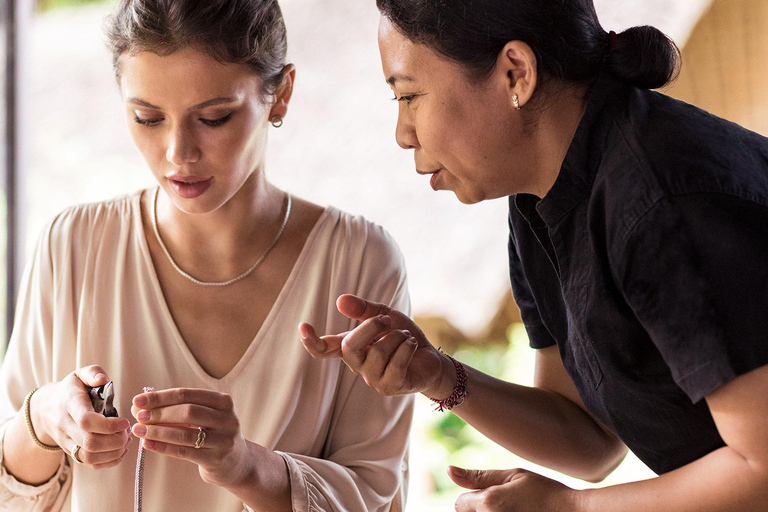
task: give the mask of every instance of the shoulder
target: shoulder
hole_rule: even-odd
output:
[[[333,243],[348,252],[366,260],[371,260],[382,263],[389,261],[402,265],[403,257],[397,243],[388,231],[380,225],[365,218],[361,215],[348,213],[332,207],[327,207],[324,217],[321,221],[325,221],[328,235]]]
[[[672,208],[696,207],[697,200],[675,200],[681,197],[724,197],[726,201],[737,204],[768,206],[768,139],[735,124],[719,118],[693,106],[656,92],[630,89],[625,108],[619,110],[611,121],[608,138],[610,142],[603,155],[593,187],[591,210],[606,215],[607,230],[621,239],[654,209],[659,212]]]
[[[131,230],[127,229],[140,213],[139,200],[142,192],[137,192],[119,197],[111,200],[73,206],[64,210],[57,215],[46,225],[41,236],[41,243],[48,245],[53,253],[59,251],[82,250],[100,243],[106,235],[118,233],[126,234]]]

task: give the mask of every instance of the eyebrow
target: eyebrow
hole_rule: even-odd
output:
[[[236,98],[224,97],[218,97],[195,105],[186,110],[190,111],[197,110],[225,103],[230,103],[236,101]],[[127,102],[146,107],[147,108],[158,110],[164,110],[160,107],[152,104],[146,101],[136,97],[127,98]]]
[[[395,74],[386,79],[386,81],[389,85],[393,86],[396,82],[401,81],[413,82],[416,80],[412,77],[407,75],[401,75]]]

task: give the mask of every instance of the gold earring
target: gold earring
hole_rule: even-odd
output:
[[[276,128],[280,128],[283,124],[283,117],[279,115],[275,115],[270,119],[270,123]]]
[[[513,94],[512,100],[515,107],[518,112],[521,108],[519,103],[519,99],[517,94]]]

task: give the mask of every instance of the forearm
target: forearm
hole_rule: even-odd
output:
[[[230,485],[225,485],[225,488],[256,512],[277,512],[284,511],[288,512],[292,511],[290,478],[285,462],[280,455],[258,444],[247,442],[249,456],[241,472],[242,476]]]
[[[744,457],[731,448],[725,446],[692,463],[659,477],[648,480],[598,489],[578,491],[576,512],[601,512],[607,510],[618,512],[646,512],[650,510],[663,510],[667,512],[740,512],[765,511],[768,503],[768,467]]]
[[[626,453],[626,448],[609,435],[578,405],[560,394],[543,389],[518,385],[496,379],[467,366],[468,395],[463,404],[453,409],[455,413],[489,438],[520,456],[536,463],[576,477],[591,481],[601,480],[620,463]]]
[[[27,429],[23,410],[19,412],[9,424],[3,440],[4,464],[8,472],[21,482],[32,485],[40,485],[49,480],[57,471],[62,461],[62,452],[49,452],[42,449],[34,443]],[[38,430],[40,423],[33,420],[33,426],[40,441],[46,444],[54,444],[53,440],[42,431]],[[33,395],[30,409],[34,412],[36,395]]]

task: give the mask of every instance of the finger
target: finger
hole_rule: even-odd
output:
[[[367,319],[345,336],[341,343],[342,356],[346,363],[354,370],[359,371],[362,367],[368,354],[368,348],[390,330],[391,322],[391,318],[385,315]]]
[[[72,421],[85,433],[106,434],[115,434],[126,431],[130,428],[130,424],[127,419],[118,417],[106,417],[93,411],[90,400],[85,393],[79,393],[67,401],[66,409]]]
[[[145,440],[144,445],[145,449],[175,458],[192,462],[198,464],[203,463],[206,452],[202,449],[196,449],[193,447],[183,446],[151,440]]]
[[[379,339],[370,346],[362,369],[362,373],[366,379],[374,379],[378,381],[384,373],[392,357],[399,347],[406,340],[411,337],[408,331],[396,330],[388,333]]]
[[[116,449],[103,452],[93,452],[89,451],[79,444],[80,448],[77,452],[77,456],[80,462],[89,466],[97,466],[111,463],[120,460],[125,454],[130,443],[130,439]],[[72,449],[77,442],[74,440],[70,440],[68,453],[71,455]]]
[[[100,464],[91,465],[92,468],[97,470],[108,469],[116,466],[120,464],[123,460],[129,451],[127,447],[118,459],[106,463]]]
[[[366,320],[373,317],[381,315],[387,315],[392,311],[389,306],[371,301],[366,300],[351,294],[344,294],[339,297],[336,302],[337,308],[341,313],[349,318],[357,320]]]
[[[459,486],[469,489],[484,489],[492,486],[499,485],[509,482],[511,478],[518,474],[520,470],[515,469],[509,470],[468,470],[453,466],[449,466],[448,473],[451,479]]]
[[[136,424],[133,428],[133,433],[138,437],[145,440],[150,440],[179,446],[194,447],[200,435],[200,430],[193,428],[188,428],[172,426],[164,426]],[[216,440],[217,436],[215,431],[205,429],[205,437],[204,448],[209,448],[216,445]]]
[[[483,501],[484,497],[481,490],[462,494],[459,496],[455,503],[455,508],[456,512],[477,512],[483,509]]]
[[[187,404],[174,405],[139,411],[135,418],[143,425],[193,425],[197,427],[212,428],[223,428],[227,427],[227,420],[223,416],[220,410],[195,404],[185,403]]]
[[[314,327],[307,323],[301,323],[298,327],[302,342],[306,350],[314,357],[318,359],[325,359],[341,356],[341,341],[349,332],[345,332],[337,335],[328,335],[321,337],[317,336]]]
[[[135,396],[132,402],[135,406],[145,410],[149,410],[181,404],[194,404],[203,406],[222,411],[230,411],[234,410],[234,403],[231,396],[227,394],[205,389],[189,388],[174,388],[165,390],[147,392]]]
[[[87,386],[92,388],[104,385],[110,380],[105,370],[101,366],[95,365],[83,367],[75,371],[75,374],[80,381]]]
[[[402,393],[403,391],[410,392],[410,389],[405,389],[408,369],[418,347],[417,341],[412,336],[397,347],[397,349],[391,358],[381,378],[381,387],[380,391],[387,395],[392,395]]]

